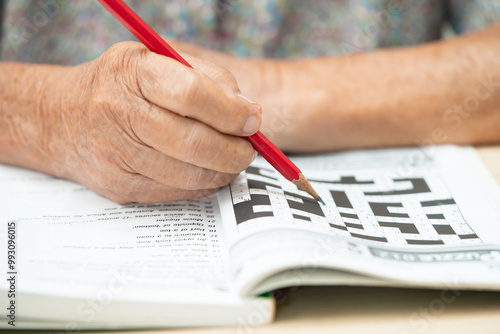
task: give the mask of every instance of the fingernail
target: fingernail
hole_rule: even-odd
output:
[[[262,113],[262,109],[260,105],[258,103],[243,95],[243,94],[239,92],[235,94],[240,97],[254,106],[259,112],[260,113]]]
[[[242,98],[248,102],[252,104],[256,104],[258,103],[254,101],[243,95],[242,93],[238,92],[237,91],[236,95]]]
[[[243,130],[245,133],[252,134],[258,131],[261,122],[259,117],[255,115],[251,115],[247,120],[243,128]]]

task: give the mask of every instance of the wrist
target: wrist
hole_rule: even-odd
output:
[[[61,85],[64,74],[67,68],[55,66],[1,63],[0,72],[3,80],[0,84],[0,117],[2,121],[0,127],[0,162],[34,169],[53,174],[51,163],[54,158],[54,137],[59,136],[57,128],[51,127],[60,108],[60,104],[62,99],[56,87]]]

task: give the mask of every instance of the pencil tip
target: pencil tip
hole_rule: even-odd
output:
[[[297,180],[293,180],[292,183],[293,183],[300,189],[306,192],[311,195],[314,199],[322,203],[325,205],[324,201],[322,200],[314,189],[309,182],[301,172],[299,175],[299,179]]]

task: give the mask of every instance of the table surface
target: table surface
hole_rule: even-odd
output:
[[[284,294],[277,301],[276,321],[268,325],[250,328],[194,328],[170,330],[132,331],[123,332],[129,334],[147,333],[192,334],[202,333],[239,334],[256,334],[303,333],[313,329],[315,334],[330,333],[396,333],[400,334],[421,333],[482,333],[500,333],[500,292],[459,291],[455,299],[451,298],[449,294],[442,296],[442,290],[384,288],[352,287],[335,286],[337,287],[304,287],[283,290]],[[484,146],[477,149],[480,157],[500,185],[500,146]]]

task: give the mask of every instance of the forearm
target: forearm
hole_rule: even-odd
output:
[[[34,65],[11,63],[0,63],[0,163],[6,163],[41,170],[45,172],[52,172],[50,167],[51,155],[50,148],[57,149],[51,141],[54,129],[48,127],[56,113],[51,112],[58,102],[58,98],[54,93],[54,89],[63,74],[64,68],[56,66]]]
[[[223,59],[224,65],[234,73],[243,92],[263,105],[264,123],[262,131],[267,134],[283,149],[289,151],[316,151],[348,148],[402,145],[455,143],[484,143],[500,141],[500,40],[500,24],[478,33],[440,42],[408,48],[388,49],[356,55],[287,61],[249,60],[244,63],[233,58]],[[211,53],[209,57],[214,62],[215,54]]]
[[[298,150],[324,150],[342,148],[424,144],[459,143],[480,143],[500,141],[500,39],[500,26],[481,33],[452,40],[404,49],[385,50],[348,57],[301,61],[297,64],[286,64],[291,68],[283,70],[285,95],[294,101],[284,108],[296,108],[294,112],[297,117],[284,138],[285,149]],[[309,72],[310,80],[300,80],[307,77]]]

